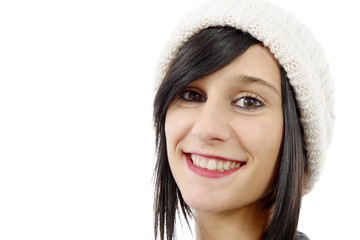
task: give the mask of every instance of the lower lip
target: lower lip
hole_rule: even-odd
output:
[[[189,156],[185,154],[184,153],[185,160],[187,165],[191,171],[198,175],[209,178],[220,178],[225,177],[241,169],[245,164],[237,168],[232,169],[223,171],[222,172],[218,171],[213,171],[196,166],[193,164]]]

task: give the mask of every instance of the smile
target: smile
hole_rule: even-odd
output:
[[[190,170],[195,173],[201,176],[212,178],[218,178],[227,176],[241,169],[246,163],[245,161],[238,161],[230,160],[218,157],[210,156],[206,155],[192,154],[188,153],[186,154],[184,153],[185,160]]]

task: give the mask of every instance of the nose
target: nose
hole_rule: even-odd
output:
[[[229,119],[228,114],[226,110],[226,107],[222,106],[218,103],[213,101],[214,102],[206,101],[203,105],[198,114],[195,118],[196,118],[192,129],[192,134],[202,141],[207,143],[222,142],[228,141],[232,135],[231,127],[229,123]]]

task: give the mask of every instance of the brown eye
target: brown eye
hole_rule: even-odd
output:
[[[255,98],[251,97],[243,97],[235,102],[235,105],[238,107],[243,108],[249,110],[253,110],[264,106],[264,103],[261,101]]]
[[[257,102],[253,99],[249,98],[245,99],[244,99],[243,103],[244,101],[244,106],[247,107],[251,108],[252,107],[256,106],[255,102],[256,103]]]
[[[190,90],[187,90],[183,91],[180,95],[181,98],[186,101],[193,102],[201,102],[205,101],[204,95],[203,97],[200,93],[196,92],[198,91]]]

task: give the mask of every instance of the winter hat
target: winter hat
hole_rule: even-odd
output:
[[[290,83],[294,89],[301,115],[300,119],[304,130],[304,139],[307,152],[307,170],[303,194],[310,192],[319,178],[328,146],[331,140],[334,117],[334,103],[333,84],[331,80],[327,61],[319,44],[314,38],[310,30],[291,15],[275,5],[263,0],[214,0],[206,3],[188,14],[182,23],[175,31],[167,43],[161,56],[157,71],[155,84],[159,86],[167,72],[169,66],[183,44],[193,36],[205,28],[219,26],[229,26],[246,32],[262,42],[271,51],[282,67],[286,70]]]

